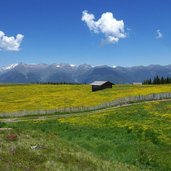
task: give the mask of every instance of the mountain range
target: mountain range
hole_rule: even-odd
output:
[[[162,66],[160,65],[138,66],[130,67],[120,67],[122,66],[113,67],[105,65],[92,67],[94,66],[85,64],[77,66],[70,64],[27,64],[19,63],[17,64],[13,64],[4,67],[0,67],[0,83],[32,83],[43,82],[41,83],[50,82],[59,82],[72,83],[89,83],[98,80],[110,81],[114,83],[124,83],[141,82],[146,79],[154,78],[156,75],[166,77],[171,77],[171,65]]]

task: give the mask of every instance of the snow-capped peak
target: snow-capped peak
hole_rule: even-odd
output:
[[[11,65],[4,67],[1,68],[4,70],[9,70],[14,68],[19,65],[17,64],[11,64]]]
[[[70,64],[71,67],[75,67],[75,65],[74,64]]]
[[[76,67],[76,65],[72,64],[57,64],[56,66],[57,68],[64,67],[69,67],[67,66],[72,67]]]

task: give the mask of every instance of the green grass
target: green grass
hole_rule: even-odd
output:
[[[100,170],[132,171],[137,170],[170,171],[171,169],[171,101],[162,102],[152,102],[137,104],[130,106],[119,108],[113,108],[86,113],[88,115],[64,117],[58,119],[54,119],[43,121],[32,121],[13,123],[0,124],[3,127],[11,127],[13,128],[12,132],[18,135],[18,139],[13,142],[8,142],[5,138],[9,131],[0,131],[0,170],[72,170]],[[44,146],[46,149],[34,150],[30,149],[34,145]]]
[[[56,122],[51,122],[37,123],[25,123],[9,124],[5,125],[13,127],[13,131],[0,131],[0,170],[11,171],[21,171],[25,170],[44,171],[50,170],[51,171],[85,171],[111,171],[115,170],[130,171],[135,171],[139,170],[136,166],[130,165],[123,163],[115,161],[115,162],[104,160],[99,157],[75,144],[60,137],[58,133]],[[7,141],[6,136],[11,133],[16,134],[19,138],[15,141]],[[36,145],[44,147],[41,149],[31,149],[31,147]]]
[[[0,85],[0,113],[7,113],[26,110],[26,111],[43,110],[62,108],[69,107],[86,107],[98,105],[105,102],[109,102],[117,98],[128,96],[143,95],[152,94],[150,93],[171,92],[171,85],[144,85],[140,86],[132,85],[114,85],[112,89],[107,89],[100,91],[95,92],[91,92],[91,85],[43,85],[29,84],[27,85]]]

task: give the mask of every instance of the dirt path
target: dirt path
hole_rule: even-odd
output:
[[[126,104],[118,106],[105,108],[106,109],[101,109],[93,111],[82,112],[66,114],[49,114],[41,116],[37,115],[20,117],[16,117],[12,118],[13,117],[7,118],[0,118],[0,122],[7,122],[5,123],[15,122],[32,121],[40,121],[54,119],[62,118],[67,117],[78,116],[83,115],[87,115],[96,114],[106,110],[109,109],[121,108],[133,105],[142,104],[157,101],[159,102],[164,101],[171,101],[171,99],[164,99],[162,100],[155,100],[143,102],[134,103],[130,104]]]

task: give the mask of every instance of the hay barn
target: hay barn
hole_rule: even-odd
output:
[[[108,81],[95,81],[90,84],[91,86],[92,84],[92,91],[96,91],[108,88],[112,88],[113,83],[112,83]]]
[[[142,85],[142,82],[134,82],[131,84],[136,85]]]

